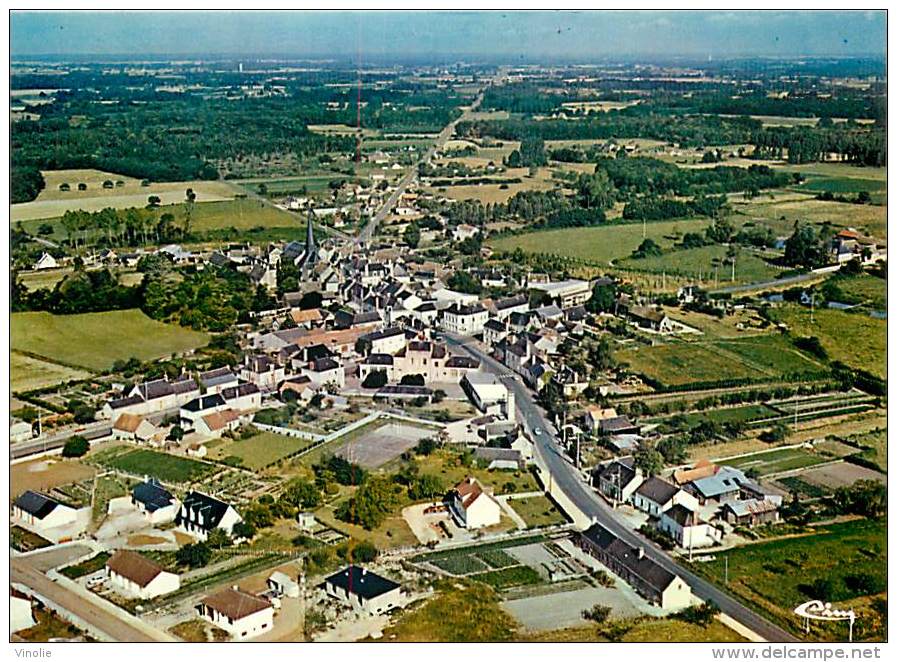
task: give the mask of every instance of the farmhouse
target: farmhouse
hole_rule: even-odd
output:
[[[38,260],[34,264],[31,268],[34,270],[53,269],[59,267],[57,260],[53,256],[46,252],[44,252]]]
[[[180,583],[178,575],[166,571],[158,564],[133,551],[127,550],[118,550],[106,563],[106,568],[112,588],[126,597],[147,600],[178,590]]]
[[[388,354],[394,354],[406,347],[406,337],[403,329],[396,327],[392,327],[364,335],[359,340],[367,345],[369,353]]]
[[[608,419],[612,419],[618,416],[616,409],[612,408],[605,408],[593,405],[586,410],[584,417],[584,424],[586,429],[591,433],[597,433],[601,422]]]
[[[280,382],[284,380],[286,373],[285,368],[277,362],[265,355],[255,355],[253,356],[247,356],[244,363],[240,371],[240,378],[259,387],[263,391],[272,391],[276,390]]]
[[[237,429],[242,424],[242,418],[240,413],[228,408],[203,415],[194,422],[194,432],[202,437],[217,438],[221,436],[224,432]]]
[[[74,538],[85,532],[89,523],[91,511],[90,507],[76,508],[62,503],[45,494],[28,490],[15,499],[13,503],[12,522],[46,539],[56,543]]]
[[[172,381],[161,379],[137,384],[121,398],[109,401],[104,406],[98,413],[101,418],[115,420],[122,414],[128,413],[138,415],[143,415],[160,412],[182,406],[189,401],[200,395],[199,387],[193,379],[187,375],[183,375]]]
[[[219,392],[229,408],[243,412],[256,410],[260,408],[262,398],[260,388],[255,384],[249,383],[239,384],[240,385],[224,388]]]
[[[640,328],[660,333],[671,333],[675,330],[672,321],[665,313],[645,306],[633,306],[629,308],[628,313],[630,320]]]
[[[222,396],[218,393],[198,397],[183,405],[179,411],[179,424],[185,431],[194,430],[198,423],[200,424],[203,417],[227,408],[227,404]]]
[[[114,439],[134,441],[148,441],[153,437],[157,430],[156,426],[142,416],[128,413],[122,413],[115,421],[112,427],[112,435]]]
[[[668,571],[646,556],[642,547],[637,548],[631,547],[599,524],[595,524],[578,536],[577,545],[604,565],[631,586],[645,599],[671,611],[687,607],[691,600],[691,590],[680,577]]]
[[[685,485],[685,489],[698,498],[701,505],[709,501],[715,501],[721,503],[738,500],[742,498],[762,498],[764,493],[757,483],[747,478],[742,471],[728,466],[718,468],[713,475],[697,479]]]
[[[696,509],[699,505],[696,498],[680,488],[656,476],[652,476],[642,483],[633,494],[632,501],[634,506],[654,517],[659,517],[664,512],[676,505],[684,505],[691,510]]]
[[[350,565],[348,567],[328,577],[325,581],[325,590],[326,594],[350,606],[357,611],[372,615],[384,614],[399,605],[401,598],[401,587],[398,583],[358,566]]]
[[[469,529],[477,529],[498,524],[501,517],[501,507],[490,492],[486,491],[475,478],[469,477],[456,485],[448,495],[448,505],[460,526]]]
[[[598,466],[593,472],[593,486],[604,496],[618,502],[627,502],[644,480],[641,470],[635,466],[634,457],[628,456]]]
[[[720,542],[722,538],[722,534],[720,530],[701,519],[695,511],[681,504],[676,504],[661,514],[660,519],[657,525],[660,530],[671,536],[678,546],[690,549],[711,546]]]
[[[235,525],[243,520],[232,506],[211,496],[195,491],[191,491],[185,496],[175,520],[176,525],[186,533],[196,536],[203,540],[207,537],[208,533],[217,528],[231,534]]]
[[[229,633],[237,640],[244,640],[260,635],[273,627],[274,606],[267,600],[234,588],[229,588],[204,598],[196,607],[198,615]]]
[[[724,503],[719,512],[719,517],[732,525],[753,527],[759,525],[778,522],[779,518],[779,508],[782,502],[782,497],[778,495],[767,495],[761,499],[748,499],[741,501],[731,501]]]
[[[224,389],[237,386],[238,382],[237,376],[232,372],[230,368],[225,366],[199,374],[199,382],[206,394],[221,393]]]

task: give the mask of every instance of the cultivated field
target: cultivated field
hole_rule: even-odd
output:
[[[212,474],[219,470],[215,465],[169,454],[146,449],[134,449],[123,446],[97,452],[89,456],[90,461],[137,476],[150,475],[163,482],[184,483],[194,481]]]
[[[684,276],[710,282],[717,278],[720,285],[739,283],[761,282],[774,279],[780,273],[766,261],[749,251],[741,251],[735,258],[735,278],[733,282],[731,265],[725,263],[727,247],[720,245],[711,245],[698,248],[671,250],[660,256],[637,259],[631,258],[619,261],[617,264],[620,268],[652,273],[665,273],[672,276]]]
[[[819,225],[828,222],[837,228],[853,227],[876,237],[886,237],[887,208],[883,206],[821,201],[813,199],[747,203],[738,203],[737,198],[732,200],[733,210],[752,220],[761,222],[772,227],[775,232],[784,235],[792,233],[795,220]]]
[[[831,582],[832,602],[842,609],[852,606],[859,609],[855,640],[884,636],[883,630],[876,632],[872,624],[879,620],[870,611],[867,596],[882,593],[886,590],[886,522],[859,520],[819,527],[816,534],[753,544],[718,554],[714,561],[693,564],[692,569],[723,586],[726,569],[724,558],[728,560],[728,591],[752,604],[779,624],[797,633],[800,624],[791,611],[794,607],[812,598],[819,598],[813,582],[825,580]],[[838,624],[828,628],[814,626],[814,639],[847,641],[846,624]]]
[[[811,313],[809,309],[794,304],[771,310],[772,317],[778,322],[784,322],[793,336],[814,336],[818,338],[831,359],[840,361],[849,366],[865,370],[879,377],[886,377],[887,322],[861,313],[851,313],[830,309],[818,309]]]
[[[693,383],[745,379],[774,379],[789,375],[815,372],[823,369],[822,365],[793,349],[785,339],[778,335],[767,334],[737,339],[702,342],[670,342],[666,344],[623,350],[617,354],[620,361],[629,363],[631,370],[669,386],[676,386]]]
[[[248,439],[236,440],[224,440],[223,444],[209,447],[209,459],[224,460],[228,458],[236,458],[240,460],[239,466],[255,470],[261,469],[283,458],[310,446],[313,442],[306,440],[267,432],[263,432]]]
[[[538,496],[510,499],[507,504],[524,520],[528,528],[535,528],[567,523],[567,519],[547,496]]]
[[[191,219],[191,230],[204,231],[226,228],[233,228],[244,230],[259,227],[295,227],[299,230],[305,218],[274,207],[259,200],[246,198],[234,200],[199,204],[194,206]],[[178,222],[183,222],[186,212],[185,205],[179,204],[170,209],[164,207],[162,211],[169,211],[174,214]]]
[[[774,451],[749,455],[725,461],[725,464],[745,471],[754,470],[761,476],[799,469],[829,461],[829,458],[807,452],[801,449],[783,449]]]
[[[152,183],[144,188],[138,179],[92,169],[43,171],[46,187],[34,201],[11,205],[11,221],[54,218],[61,216],[67,210],[82,210],[94,212],[109,207],[117,208],[146,207],[149,195],[157,195],[164,206],[184,201],[186,189],[193,188],[199,202],[226,200],[233,199],[234,191],[227,183],[216,181],[192,181]],[[124,182],[122,186],[106,189],[101,185],[107,180]],[[59,186],[68,182],[71,191],[60,191]],[[87,184],[87,191],[78,191],[78,183]]]
[[[551,179],[550,171],[542,167],[535,177],[530,178],[526,169],[512,169],[497,176],[501,178],[521,178],[521,183],[493,184],[459,185],[440,187],[426,187],[426,191],[455,200],[464,200],[473,199],[478,200],[485,204],[494,203],[505,203],[518,192],[530,190],[547,190],[555,187],[555,182]]]
[[[80,380],[89,377],[90,373],[32,357],[13,351],[10,355],[10,387],[12,392],[21,392],[50,386],[72,380]]]
[[[643,224],[630,224],[608,225],[599,227],[552,230],[499,238],[487,242],[497,250],[510,251],[519,248],[525,252],[550,254],[573,258],[595,265],[607,266],[610,261],[630,256],[643,240]],[[644,228],[645,235],[665,248],[671,247],[684,232],[701,232],[709,225],[706,220],[689,219],[685,220],[648,223]]]
[[[47,358],[51,361],[98,371],[108,370],[116,360],[127,360],[132,357],[148,360],[188,351],[204,345],[208,342],[208,334],[154,321],[137,309],[73,315],[55,315],[45,312],[33,312],[15,313],[11,315],[11,349]]]
[[[12,465],[10,467],[10,497],[16,496],[27,490],[49,491],[53,488],[93,478],[96,473],[96,468],[71,460],[49,459],[39,459]]]

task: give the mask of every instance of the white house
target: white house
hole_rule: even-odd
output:
[[[239,385],[222,389],[219,393],[224,399],[227,404],[228,408],[243,412],[248,411],[254,411],[261,408],[262,397],[260,388],[256,384],[250,383],[239,384]]]
[[[130,496],[115,498],[110,500],[109,509],[110,513],[122,510],[134,509],[143,514],[148,522],[155,525],[174,521],[179,509],[179,503],[168,490],[163,487],[159,481],[154,478],[150,477],[133,488]]]
[[[635,507],[655,517],[660,517],[662,513],[677,505],[681,505],[691,510],[696,510],[699,506],[698,500],[692,495],[677,486],[653,475],[644,481],[635,491],[632,496],[632,502]]]
[[[180,586],[180,580],[178,575],[166,571],[158,564],[131,550],[119,550],[106,562],[106,568],[111,585],[114,590],[127,597],[148,600],[178,590]]]
[[[10,442],[15,443],[30,440],[33,436],[33,432],[32,425],[24,421],[16,421],[10,425]]]
[[[449,506],[461,526],[468,529],[477,529],[494,525],[500,523],[501,513],[501,507],[492,494],[486,491],[474,477],[468,477],[454,487],[449,496]]]
[[[194,423],[193,431],[198,435],[207,438],[219,438],[224,432],[235,430],[241,426],[243,419],[240,413],[229,408],[220,410],[210,413],[200,417]]]
[[[20,526],[52,542],[56,543],[74,539],[85,532],[90,521],[91,507],[77,508],[64,504],[42,493],[28,490],[15,499],[13,503],[12,524]]]
[[[35,270],[51,269],[59,267],[57,260],[53,256],[46,252],[44,252],[38,260],[34,263],[33,268]]]
[[[300,591],[300,584],[284,572],[280,571],[274,571],[266,582],[268,588],[284,596],[294,598],[299,597]]]
[[[482,333],[485,325],[489,318],[489,313],[483,305],[478,303],[469,305],[452,304],[442,312],[442,328],[447,332],[467,336],[477,335]]]
[[[341,389],[345,386],[345,371],[342,365],[334,359],[329,357],[325,357],[316,359],[310,362],[307,367],[302,369],[302,374],[308,377],[313,387],[320,387],[331,384]]]
[[[369,343],[370,348],[368,353],[389,354],[393,355],[405,348],[406,342],[405,331],[397,327],[392,327],[367,334],[361,337],[361,340]]]
[[[462,241],[468,238],[471,238],[475,236],[479,233],[479,229],[477,227],[466,224],[460,224],[452,230],[452,238],[456,241]]]
[[[11,589],[10,600],[10,635],[32,627],[36,624],[32,612],[32,607],[30,599],[20,594],[14,594]]]
[[[227,403],[221,394],[214,393],[195,398],[181,406],[179,412],[179,424],[186,431],[193,430],[203,417],[213,413],[228,409]]]
[[[203,387],[206,394],[216,393],[220,393],[225,389],[238,386],[239,381],[237,377],[228,366],[223,367],[204,372],[199,374],[199,383]]]
[[[696,512],[680,504],[676,504],[661,514],[658,528],[672,537],[678,546],[687,549],[712,546],[721,542],[722,534],[720,530],[700,518]]]
[[[589,282],[575,279],[543,283],[530,283],[529,289],[542,294],[562,308],[568,308],[585,303],[591,296],[592,291]]]
[[[328,596],[335,598],[356,610],[371,615],[383,614],[400,605],[401,595],[401,587],[398,583],[358,566],[352,565],[332,575],[325,580],[325,591]]]
[[[273,628],[274,607],[269,601],[259,597],[234,588],[229,588],[203,598],[196,608],[197,614],[216,626],[230,633],[235,640],[245,640],[259,635]]]
[[[157,430],[156,426],[152,424],[149,420],[140,415],[128,413],[121,413],[112,425],[112,433],[113,439],[146,442],[153,438]]]
[[[185,496],[175,521],[178,527],[186,533],[204,540],[210,531],[217,528],[224,530],[227,534],[232,534],[234,526],[243,520],[232,506],[211,496],[195,491],[191,491]]]

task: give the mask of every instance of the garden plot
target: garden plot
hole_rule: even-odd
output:
[[[849,486],[859,480],[873,480],[887,484],[887,479],[886,475],[872,469],[845,462],[838,462],[808,469],[800,473],[800,478],[808,483],[819,486],[829,493],[840,487]]]
[[[356,439],[343,443],[334,451],[335,455],[342,457],[367,469],[376,469],[396,458],[406,451],[417,445],[420,440],[433,436],[435,430],[395,423],[391,423],[380,427]]]

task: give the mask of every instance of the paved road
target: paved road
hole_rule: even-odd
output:
[[[110,639],[120,642],[149,642],[174,640],[161,632],[153,633],[151,629],[140,629],[124,621],[114,612],[87,600],[76,593],[54,582],[32,566],[23,558],[10,558],[10,582],[27,586],[44,599],[51,601],[60,608],[76,616],[107,635]]]
[[[15,444],[10,447],[10,459],[15,460],[57,449],[63,447],[69,438],[79,434],[89,441],[108,436],[111,432],[111,427],[109,421],[104,421],[85,425],[76,429],[69,429],[60,433],[48,435],[29,441]]]
[[[374,235],[378,224],[393,210],[401,196],[417,178],[419,165],[428,163],[438,149],[442,148],[451,137],[457,124],[467,118],[469,114],[478,108],[483,98],[482,90],[472,104],[456,119],[447,125],[438,135],[434,143],[427,151],[400,181],[394,192],[388,197],[386,201],[364,227],[356,240],[356,244],[363,245],[369,244]]]
[[[791,285],[824,277],[826,275],[812,272],[766,281],[726,287],[713,290],[710,293],[717,294],[733,294],[761,289]]]
[[[543,433],[534,437],[537,448],[554,482],[583,513],[606,528],[633,547],[643,547],[650,558],[669,571],[678,575],[691,587],[694,594],[704,600],[713,600],[722,611],[752,630],[768,641],[781,642],[794,642],[799,640],[788,632],[770,622],[736,600],[713,584],[696,575],[678,563],[661,549],[629,528],[612,508],[596,494],[582,479],[578,471],[560,449],[552,433],[551,426],[535,403],[531,392],[518,378],[508,376],[508,369],[486,353],[482,347],[466,338],[445,335],[449,343],[461,346],[463,350],[480,360],[485,369],[499,376],[503,383],[514,392],[517,408],[529,430],[541,428]]]

